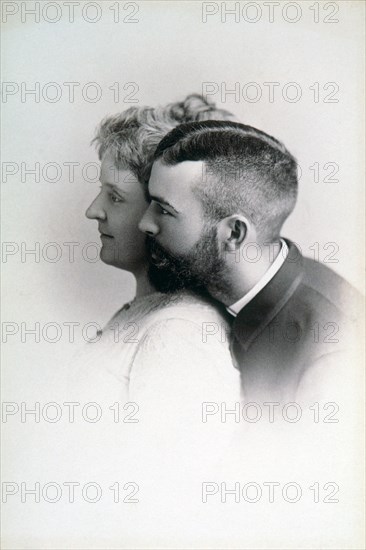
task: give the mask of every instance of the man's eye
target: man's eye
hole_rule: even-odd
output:
[[[163,215],[171,215],[171,213],[166,210],[160,205],[158,205],[160,210],[160,213]]]
[[[116,195],[112,193],[110,194],[109,195],[109,196],[112,202],[115,203],[123,202],[123,199],[117,195]]]

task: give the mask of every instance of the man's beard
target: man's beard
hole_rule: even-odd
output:
[[[150,263],[148,272],[149,280],[156,289],[162,292],[174,292],[185,289],[191,290],[204,296],[220,294],[226,289],[225,262],[220,256],[217,238],[217,230],[215,226],[203,230],[199,240],[187,254],[181,255],[172,254],[159,245],[154,238],[148,236],[146,244]]]

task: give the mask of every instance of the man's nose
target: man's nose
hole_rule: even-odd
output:
[[[155,223],[151,210],[151,204],[138,224],[139,230],[150,236],[156,236],[159,232],[159,228],[157,224]]]
[[[98,195],[90,205],[87,209],[85,213],[86,217],[89,219],[105,220],[106,219],[106,215],[104,210],[100,199],[100,195]]]

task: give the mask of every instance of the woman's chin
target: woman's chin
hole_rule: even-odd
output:
[[[116,257],[116,255],[113,251],[109,250],[104,247],[103,246],[100,252],[100,258],[103,263],[117,267],[119,267],[121,263],[120,259]]]
[[[147,258],[132,258],[127,255],[124,256],[121,254],[116,255],[115,253],[109,250],[104,250],[102,247],[100,254],[100,258],[102,262],[106,264],[128,272],[134,273],[139,272],[145,269],[147,272]]]

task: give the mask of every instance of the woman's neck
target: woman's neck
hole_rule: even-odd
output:
[[[148,295],[157,291],[150,282],[148,276],[147,269],[143,268],[142,270],[133,273],[135,277],[136,281],[136,298]]]

